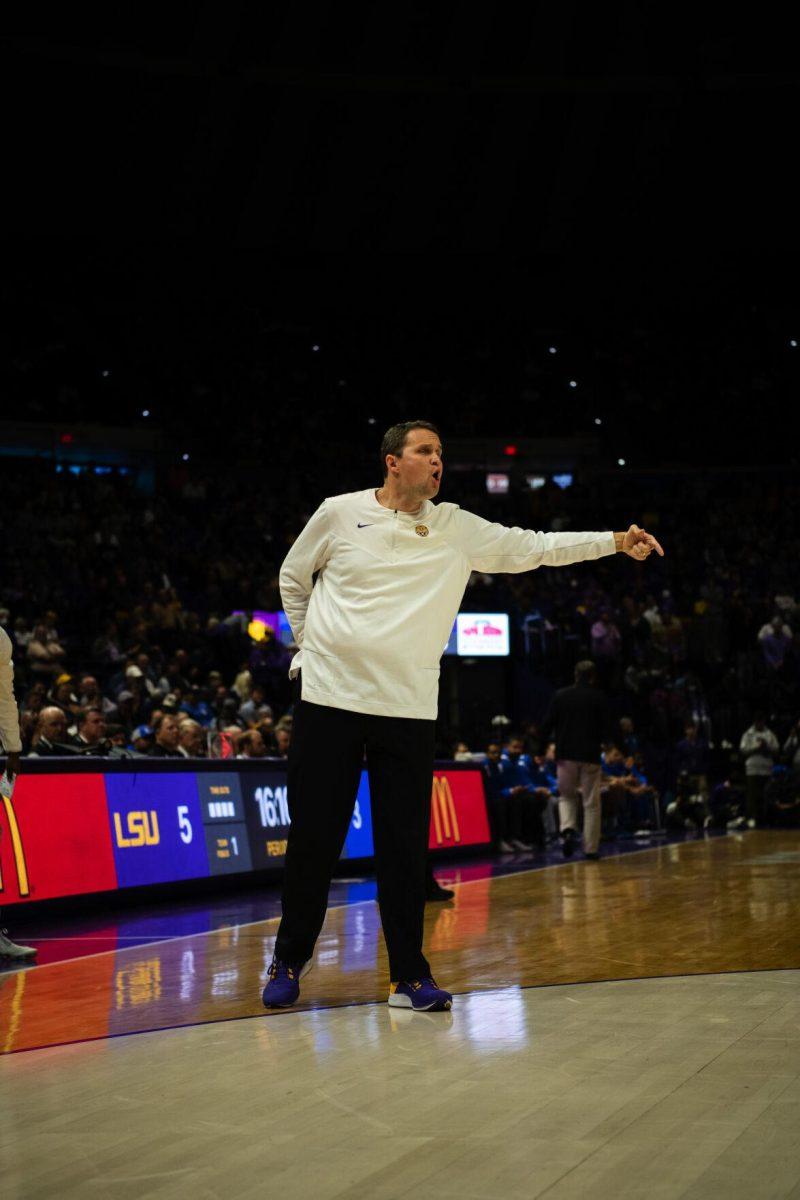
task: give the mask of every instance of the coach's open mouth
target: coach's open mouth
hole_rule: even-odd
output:
[[[433,477],[438,483],[440,479],[440,472],[439,470],[435,470],[432,474]]]

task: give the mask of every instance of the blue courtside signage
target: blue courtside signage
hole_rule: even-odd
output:
[[[209,863],[195,774],[143,774],[107,775],[105,781],[114,856],[119,886],[124,887],[202,877],[209,875]]]

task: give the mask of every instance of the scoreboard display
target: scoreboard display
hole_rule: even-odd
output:
[[[285,762],[279,760],[186,762],[135,760],[78,762],[72,759],[27,761],[24,774],[17,777],[13,797],[0,805],[0,906],[140,886],[260,871],[283,866],[291,822]],[[484,845],[490,841],[482,772],[472,764],[439,764],[432,777],[430,847],[432,851]],[[373,855],[372,806],[367,772],[363,770],[341,858],[368,858]]]

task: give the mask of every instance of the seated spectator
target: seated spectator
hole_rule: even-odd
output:
[[[198,758],[206,756],[206,732],[199,722],[189,718],[179,720],[179,729],[178,750],[181,755],[187,758]]]
[[[622,716],[619,722],[619,746],[626,758],[636,756],[640,750],[640,743],[635,731],[633,719],[629,716]]]
[[[549,742],[546,746],[544,754],[530,756],[532,780],[542,796],[547,792],[547,800],[542,816],[545,832],[545,840],[558,835],[559,829],[559,819],[556,746],[554,742]]]
[[[49,699],[52,704],[62,708],[68,718],[68,724],[75,724],[82,711],[79,700],[74,690],[72,676],[68,674],[62,674],[57,679],[51,691]]]
[[[188,696],[181,702],[180,711],[184,713],[197,724],[206,729],[212,726],[214,719],[214,713],[204,693],[205,690],[195,683],[190,689]]]
[[[39,714],[33,736],[30,757],[61,757],[75,754],[75,747],[69,743],[67,731],[67,718],[62,709],[55,706],[46,706]]]
[[[768,824],[783,828],[800,828],[800,770],[778,766],[766,786],[764,800]]]
[[[712,787],[707,803],[711,819],[709,824],[718,828],[736,828],[745,824],[745,819],[741,815],[744,799],[744,795],[741,789],[735,785],[731,779],[727,778],[719,782]]]
[[[245,722],[246,728],[255,728],[264,718],[273,716],[272,708],[266,703],[264,686],[255,682],[251,689],[250,698],[244,701],[239,708],[239,718]]]
[[[697,725],[692,722],[685,725],[683,738],[676,747],[675,761],[677,775],[686,774],[690,779],[693,789],[707,798],[709,793],[708,778],[708,742],[700,735]]]
[[[783,756],[784,764],[797,771],[800,772],[800,719],[798,719],[786,740],[783,747]]]
[[[251,729],[241,734],[238,739],[237,746],[237,758],[262,758],[266,756],[266,748],[260,733],[257,729]]]
[[[650,785],[633,757],[625,758],[620,748],[616,746],[609,746],[601,756],[601,765],[604,787],[603,791],[604,805],[613,819],[617,829],[630,833],[642,832],[652,830],[655,798],[655,790]]]
[[[124,689],[116,696],[117,708],[116,718],[118,722],[122,724],[127,728],[133,728],[139,725],[146,724],[146,707],[141,696],[128,689]]]
[[[154,733],[152,726],[142,724],[133,729],[131,737],[131,744],[129,748],[139,755],[148,755],[153,745]]]
[[[461,740],[456,742],[453,749],[453,761],[472,761],[472,755],[467,743]]]
[[[106,728],[106,734],[108,746],[108,757],[116,759],[128,759],[136,756],[128,747],[126,731],[122,725],[116,724],[108,724]]]
[[[764,662],[769,670],[780,671],[784,666],[792,644],[792,631],[784,622],[782,618],[778,615],[768,624],[762,627],[759,633],[758,638]]]
[[[667,826],[673,828],[694,828],[701,832],[710,827],[713,821],[703,797],[692,789],[692,785],[688,773],[681,773],[677,778],[675,799],[667,805],[665,820]]]
[[[172,691],[168,692],[163,698],[160,703],[160,707],[163,712],[177,715],[181,708],[183,701],[183,689],[179,687],[175,687]]]
[[[126,667],[124,673],[124,687],[142,695],[147,694],[151,694],[145,686],[145,679],[144,672],[137,662],[133,662]],[[154,689],[154,694],[157,690],[158,689]]]
[[[591,657],[595,663],[602,686],[608,687],[614,679],[622,648],[622,639],[620,631],[609,610],[604,609],[591,628]]]
[[[261,735],[265,748],[266,756],[278,756],[278,749],[275,734],[275,724],[272,718],[264,718],[256,728]]]
[[[683,663],[686,657],[686,639],[682,621],[675,613],[665,611],[662,615],[662,627],[660,637],[661,644],[669,660],[676,665]]]
[[[278,704],[288,700],[290,690],[288,671],[292,656],[288,649],[276,638],[271,627],[267,626],[262,640],[254,643],[250,651],[248,664],[254,685],[259,684],[264,688],[265,694]]]
[[[180,733],[178,721],[172,713],[163,712],[153,721],[154,743],[149,752],[149,757],[162,758],[181,758],[185,757],[179,750]]]
[[[78,730],[71,742],[79,753],[89,755],[100,756],[107,755],[110,749],[106,736],[106,721],[102,710],[98,708],[89,708],[81,713],[77,722]]]
[[[92,657],[99,668],[115,667],[123,657],[119,642],[117,624],[113,621],[108,621],[102,634],[96,638],[92,646]]]
[[[778,611],[771,620],[762,625],[758,632],[757,639],[760,644],[771,636],[778,635],[787,640],[791,640],[793,636],[792,630],[785,619],[785,614]]]
[[[22,655],[27,655],[27,648],[32,638],[32,633],[28,628],[27,622],[24,617],[18,616],[13,623],[14,635],[13,639],[17,650]]]
[[[29,668],[34,678],[53,679],[62,673],[62,663],[67,651],[56,641],[49,639],[47,627],[42,623],[38,623],[34,628],[32,635],[27,647],[27,659]]]
[[[228,696],[222,703],[219,715],[213,723],[213,727],[222,732],[234,728],[240,731],[245,730],[245,723],[239,716],[238,701]]]
[[[486,784],[487,801],[493,848],[502,853],[511,853],[523,848],[521,840],[522,810],[522,799],[520,793],[507,791],[505,784],[508,765],[503,759],[499,743],[490,743],[486,750],[486,761],[482,768]]]
[[[291,725],[280,723],[275,730],[275,740],[277,755],[279,757],[288,758],[291,741]]]
[[[232,690],[241,701],[245,702],[251,698],[253,682],[252,676],[246,663],[242,663],[232,686]]]
[[[530,850],[534,846],[544,850],[546,842],[543,814],[549,805],[550,789],[549,782],[543,768],[535,766],[524,752],[524,743],[520,737],[513,735],[507,739],[502,756],[505,766],[503,792],[507,795],[520,797],[522,804],[521,834],[516,848]]]
[[[21,714],[24,716],[30,714],[37,718],[47,701],[47,688],[45,683],[38,681],[32,685],[26,694],[21,707]]]
[[[739,749],[744,760],[747,815],[747,826],[752,829],[765,821],[764,796],[767,783],[771,776],[779,750],[778,738],[766,725],[764,713],[757,713],[753,723],[742,735]]]
[[[99,708],[107,718],[117,712],[117,706],[107,697],[103,695],[96,678],[92,675],[84,675],[79,682],[77,692],[79,706],[83,709],[92,707]]]

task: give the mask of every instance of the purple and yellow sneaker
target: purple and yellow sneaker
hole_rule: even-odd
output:
[[[444,1011],[452,1008],[453,995],[437,986],[433,978],[429,977],[420,980],[391,982],[388,1004],[393,1007],[408,1008],[418,1011]]]
[[[311,970],[312,960],[302,963],[287,963],[273,957],[272,961],[268,970],[268,979],[262,994],[263,1005],[268,1008],[278,1008],[289,1007],[296,1003],[299,997],[299,980]]]

